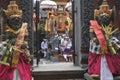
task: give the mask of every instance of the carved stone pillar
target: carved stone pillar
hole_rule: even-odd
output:
[[[81,27],[82,31],[82,32],[81,36],[82,34],[81,40],[82,38],[81,43],[82,47],[81,45],[81,51],[82,57],[81,64],[86,64],[88,62],[88,58],[89,44],[89,39],[90,41],[89,37],[90,35],[89,36],[89,31],[90,23],[89,22],[92,18],[93,20],[94,14],[94,5],[93,7],[94,3],[94,0],[86,0],[88,1],[81,0],[83,1],[82,4],[83,2],[82,7],[82,15],[83,15],[82,19],[82,23],[83,23]]]
[[[94,11],[92,10],[94,10],[93,6],[94,2],[94,0],[86,0],[88,1],[84,0],[79,0],[81,1],[77,0],[74,0],[74,10],[73,8],[74,12],[74,18],[73,22],[74,26],[74,36],[73,40],[74,38],[73,42],[74,41],[73,43],[76,43],[73,45],[74,47],[75,52],[74,50],[75,65],[86,64],[87,64],[88,60],[88,56],[89,44],[89,26],[90,26],[89,22],[92,18],[93,20],[94,13],[93,15]]]

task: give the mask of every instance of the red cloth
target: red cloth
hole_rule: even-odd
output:
[[[106,40],[102,31],[97,22],[98,21],[90,20],[90,23],[93,28],[94,31],[96,35],[98,40],[101,47],[107,47],[107,45]]]
[[[97,54],[90,52],[89,51],[88,65],[88,73],[91,74],[95,74],[100,75],[100,71],[101,59],[101,54]],[[120,55],[114,54],[116,55],[112,55],[104,54],[106,58],[108,65],[109,68],[112,73],[116,74],[120,74]]]
[[[96,54],[89,52],[88,63],[88,73],[93,74],[95,74],[99,75],[100,73],[100,64],[101,58],[100,54]]]
[[[30,64],[28,64],[28,60],[26,60],[25,56],[21,55],[19,59],[18,70],[18,71],[20,74],[20,76],[21,80],[32,80],[32,76],[30,70]]]
[[[32,76],[30,70],[30,64],[28,64],[24,56],[20,55],[19,60],[18,67],[17,68],[20,75],[20,80],[32,80]],[[1,64],[0,65],[0,80],[13,80],[13,75],[14,69],[9,66],[8,66]]]
[[[0,80],[13,80],[13,71],[15,71],[8,66],[1,64],[0,65]]]
[[[120,55],[116,54],[114,54],[111,58],[113,59],[111,59],[114,69],[115,69],[114,73],[116,74],[120,74]]]

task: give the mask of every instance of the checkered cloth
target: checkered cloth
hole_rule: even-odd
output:
[[[117,46],[117,48],[120,48],[120,41],[115,37],[111,37],[110,40],[112,43],[112,44]]]
[[[90,40],[90,46],[89,51],[96,54],[100,54],[100,45],[95,43],[93,40]]]
[[[92,40],[90,40],[90,46],[89,51],[96,54],[101,54],[100,45],[96,43]],[[113,45],[117,46],[117,48],[120,48],[120,41],[115,37],[111,37],[109,40],[111,41]]]
[[[0,43],[0,55],[2,55],[6,52],[7,48],[4,44]]]

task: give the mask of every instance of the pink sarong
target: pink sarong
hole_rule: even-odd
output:
[[[32,76],[30,70],[30,64],[28,64],[24,56],[20,55],[19,60],[19,62],[17,68],[20,76],[20,80],[32,80]],[[15,76],[13,74],[15,69],[10,67],[11,66],[5,66],[7,65],[0,64],[0,80],[13,80],[13,76]]]
[[[90,52],[89,51],[88,65],[88,73],[91,74],[95,74],[100,75],[100,64],[101,66],[100,62],[101,64],[100,60],[101,62],[101,57],[102,55],[101,54],[97,54]],[[108,65],[108,66],[110,70],[113,74],[120,74],[120,55],[116,54],[112,55],[106,54],[104,54],[106,58]]]

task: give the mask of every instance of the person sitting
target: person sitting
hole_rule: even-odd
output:
[[[66,61],[72,61],[72,55],[71,50],[72,44],[70,39],[68,38],[70,37],[66,37],[65,42],[65,49],[63,55]]]
[[[47,52],[48,46],[47,39],[43,39],[43,41],[41,43],[41,48],[44,55],[43,57],[46,58],[47,56]]]
[[[64,34],[63,34],[61,39],[60,42],[59,46],[61,51],[61,54],[63,54],[65,49],[65,39],[66,35]]]

